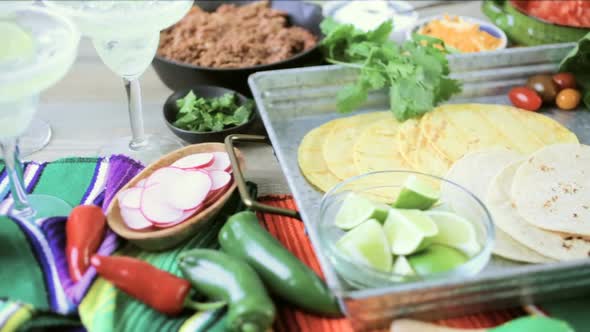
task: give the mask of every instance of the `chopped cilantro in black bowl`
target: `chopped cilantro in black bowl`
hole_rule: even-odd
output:
[[[238,133],[246,133],[256,118],[256,111],[254,101],[232,90],[214,86],[194,86],[194,87],[174,92],[165,102],[163,111],[167,126],[180,138],[190,143],[213,142],[222,142],[227,135]]]

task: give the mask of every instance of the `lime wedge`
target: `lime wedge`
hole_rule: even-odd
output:
[[[395,208],[410,209],[415,209],[426,210],[433,206],[439,200],[439,192],[427,183],[417,178],[417,177],[413,175],[407,178],[401,191],[393,205]]]
[[[350,258],[350,259],[380,271],[387,272],[391,271],[393,259],[389,249],[389,245],[381,224],[376,219],[369,219],[346,233],[343,237],[339,239],[336,245],[339,250]]]
[[[0,47],[0,63],[5,62],[21,61],[24,59],[28,59],[34,54],[34,42],[31,34],[24,30],[16,24],[9,22],[0,22],[0,41],[2,41],[2,47]]]
[[[386,218],[390,207],[384,204],[374,203],[370,200],[364,197],[354,193],[350,193],[343,201],[341,206],[335,218],[335,225],[344,230],[349,230],[369,219],[375,219],[383,223]]]
[[[424,250],[408,257],[409,264],[418,275],[425,276],[431,274],[445,272],[465,263],[468,259],[461,251],[450,247],[438,244],[432,244],[431,246]]]
[[[405,256],[399,256],[395,261],[394,265],[393,266],[393,273],[398,275],[405,276],[412,276],[416,274]]]
[[[391,209],[391,206],[387,204],[383,203],[376,202],[375,205],[375,210],[376,208],[374,220],[375,218],[383,224],[385,221]]]
[[[431,242],[428,238],[437,234],[438,230],[436,224],[423,212],[419,210],[391,209],[385,222],[384,226],[384,230],[391,247],[391,252],[396,255],[408,255],[423,249],[427,247]]]
[[[474,226],[466,219],[454,213],[443,211],[427,211],[426,213],[434,222],[437,226],[439,233],[432,238],[432,242],[449,246],[456,248],[460,250],[470,257],[478,253],[481,249],[481,247],[477,240],[476,232]]]

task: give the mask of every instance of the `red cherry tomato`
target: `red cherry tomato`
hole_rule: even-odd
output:
[[[509,90],[508,96],[513,105],[519,108],[524,109],[530,111],[537,111],[541,107],[542,101],[541,97],[533,90],[527,87],[516,87]]]
[[[564,72],[565,73],[560,73],[553,75],[553,80],[556,84],[557,85],[559,90],[568,89],[566,88],[574,89],[576,86],[576,81],[574,75],[570,73]]]

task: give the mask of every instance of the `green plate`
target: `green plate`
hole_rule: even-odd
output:
[[[526,15],[515,8],[506,0],[485,0],[482,5],[482,10],[487,17],[496,25],[505,32],[508,37],[513,43],[524,46],[530,46],[571,42],[577,41],[590,31],[589,29],[570,27],[552,24],[540,20]]]

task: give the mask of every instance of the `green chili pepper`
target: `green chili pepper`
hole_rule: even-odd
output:
[[[489,329],[487,332],[518,332],[523,331],[546,332],[575,332],[573,328],[567,323],[563,321],[547,317],[537,316],[528,316],[515,319],[497,327]]]
[[[321,279],[308,267],[287,250],[281,243],[260,226],[256,215],[252,212],[247,211],[233,214],[219,232],[219,240],[222,250],[233,256],[244,260],[256,271],[271,293],[275,294],[284,300],[310,312],[331,316],[341,316],[337,301]]]
[[[179,266],[183,275],[197,291],[212,299],[225,301],[228,305],[227,320],[227,328],[233,331],[248,332],[264,331],[272,325],[275,314],[275,307],[267,293],[262,282],[254,270],[244,262],[219,251],[208,249],[195,249],[182,253],[179,257]]]

